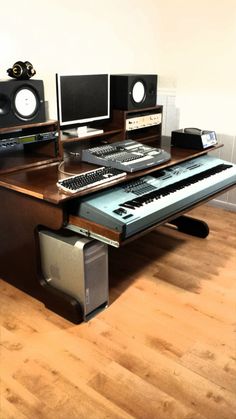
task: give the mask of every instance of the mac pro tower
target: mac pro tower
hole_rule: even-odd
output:
[[[51,231],[43,230],[39,232],[39,239],[41,259],[41,267],[43,276],[50,286],[57,288],[76,299],[80,304],[83,314],[84,322],[95,316],[100,311],[108,306],[108,297],[109,293],[108,286],[108,252],[107,245],[95,240],[82,237],[65,231],[59,234]]]

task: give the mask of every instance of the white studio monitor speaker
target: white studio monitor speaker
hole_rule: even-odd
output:
[[[108,282],[108,250],[107,245],[93,239],[85,238],[70,232],[64,231],[60,234],[50,231],[43,230],[39,232],[39,237],[41,260],[41,267],[43,276],[50,286],[57,288],[79,301],[83,314],[84,321],[89,320],[102,310],[108,306],[109,287]]]
[[[42,80],[21,80],[12,79],[0,81],[0,128],[2,128],[20,125],[45,122],[46,120],[44,94],[44,85]]]

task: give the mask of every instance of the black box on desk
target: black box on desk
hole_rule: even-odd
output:
[[[171,144],[176,147],[194,149],[205,149],[209,147],[213,146],[217,144],[217,140],[216,133],[213,131],[202,130],[194,128],[186,128],[183,129],[172,131],[171,136]]]

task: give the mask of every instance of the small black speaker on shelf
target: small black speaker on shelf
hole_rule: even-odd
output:
[[[149,74],[144,75],[138,74],[119,74],[110,76],[111,86],[111,108],[115,109],[128,110],[132,110],[155,106],[156,105],[157,91],[157,75]]]
[[[44,91],[43,80],[13,80],[8,80],[0,81],[0,128],[11,126],[42,122],[46,120],[45,112]]]

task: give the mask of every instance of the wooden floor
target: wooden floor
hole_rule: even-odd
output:
[[[108,418],[173,419],[236,419],[236,213],[230,213],[208,206],[193,210],[192,214],[206,220],[210,227],[210,234],[207,239],[192,238],[168,228],[163,227],[120,249],[112,249],[110,253],[110,307],[86,324],[74,325],[48,310],[39,302],[0,280],[1,310],[1,419],[95,419]]]

